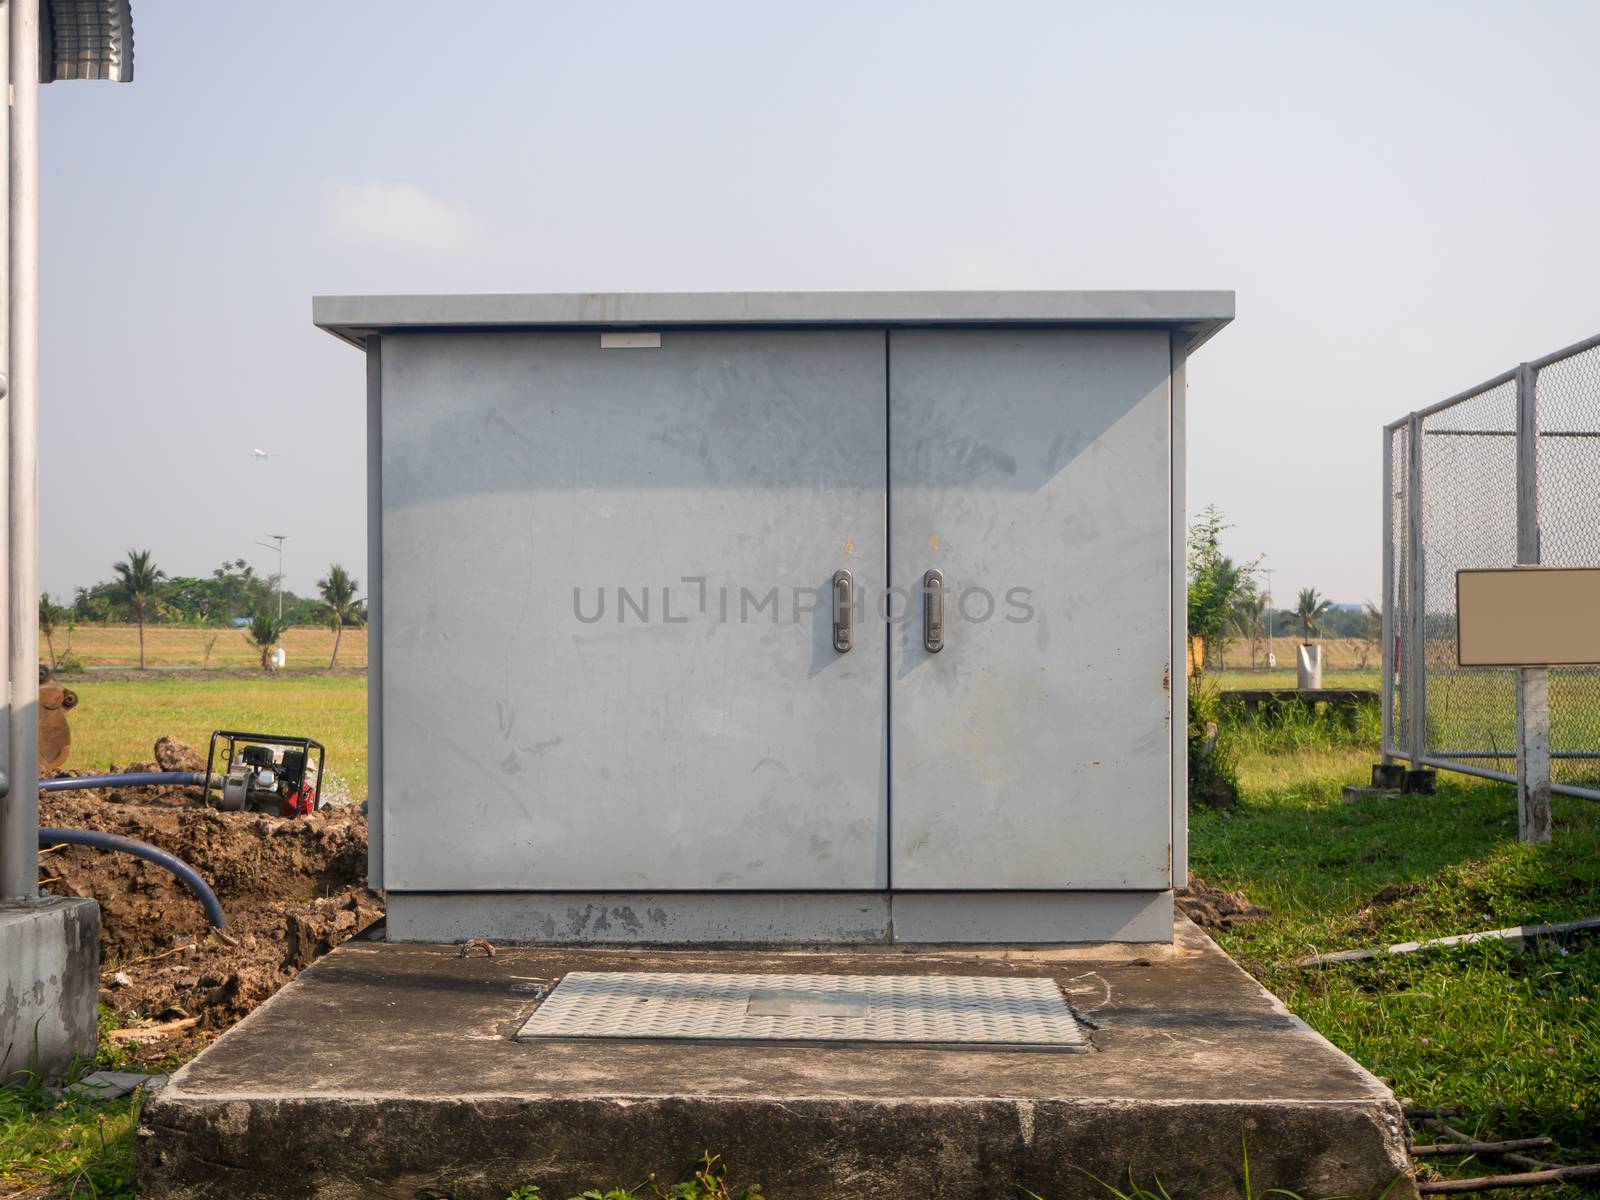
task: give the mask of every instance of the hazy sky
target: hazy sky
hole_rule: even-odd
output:
[[[53,594],[103,578],[128,547],[150,547],[169,573],[199,574],[242,554],[269,572],[276,558],[255,541],[286,533],[288,586],[303,591],[336,559],[365,581],[362,356],[310,326],[310,295],[327,292],[976,288],[1234,288],[1239,317],[1191,363],[1190,510],[1215,501],[1236,521],[1229,549],[1268,557],[1280,601],[1309,584],[1344,602],[1379,596],[1380,426],[1389,419],[1600,329],[1598,4],[1265,4],[779,3],[283,2],[135,0],[136,83],[58,83],[43,90],[42,577]]]

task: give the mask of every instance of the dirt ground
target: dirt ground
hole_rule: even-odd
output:
[[[1249,902],[1242,892],[1218,889],[1200,877],[1190,873],[1188,887],[1175,891],[1175,903],[1180,912],[1213,936],[1237,925],[1270,917],[1270,909]]]
[[[40,794],[40,825],[97,829],[149,842],[189,862],[211,883],[229,920],[225,934],[211,929],[196,898],[167,871],[129,855],[63,845],[40,850],[40,889],[50,894],[94,897],[101,905],[101,1001],[117,1015],[113,1041],[127,1048],[130,1062],[160,1063],[188,1055],[249,1012],[310,963],[382,916],[382,899],[365,888],[367,821],[356,806],[326,808],[307,818],[289,819],[217,811],[202,804],[199,788],[132,788]],[[184,743],[163,739],[157,745],[158,762],[123,764],[118,770],[199,769],[203,766]]]

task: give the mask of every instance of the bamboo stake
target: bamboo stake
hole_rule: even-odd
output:
[[[1454,1180],[1437,1180],[1418,1183],[1419,1194],[1452,1194],[1525,1187],[1533,1187],[1576,1180],[1600,1178],[1600,1164],[1592,1164],[1553,1168],[1532,1172]]]
[[[1545,1147],[1554,1144],[1549,1137],[1534,1137],[1491,1142],[1465,1141],[1413,1146],[1411,1153],[1415,1157],[1470,1154],[1489,1154],[1500,1155],[1506,1152]]]
[[[1472,1137],[1440,1120],[1425,1118],[1421,1123],[1426,1127],[1440,1133],[1458,1144],[1469,1144],[1477,1140]],[[1522,1167],[1534,1172],[1546,1169],[1549,1165],[1536,1159],[1512,1152],[1503,1152],[1495,1156],[1514,1166]]]

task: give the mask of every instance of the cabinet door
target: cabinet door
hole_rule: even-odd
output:
[[[1170,521],[1169,348],[1164,331],[896,331],[890,338],[890,560],[893,585],[911,595],[908,617],[891,628],[892,884],[896,889],[1166,888],[1170,873]],[[930,569],[943,575],[943,647],[935,653],[926,647],[922,584]]]
[[[385,854],[390,889],[540,890],[868,889],[886,886],[885,627],[858,618],[850,651],[836,651],[829,593],[835,570],[849,569],[864,599],[885,586],[885,343],[882,331],[667,332],[658,348],[602,348],[598,333],[424,334],[384,337],[382,357],[384,597]]]

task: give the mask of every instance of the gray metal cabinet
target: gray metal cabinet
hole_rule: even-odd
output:
[[[1187,354],[1231,318],[1231,293],[1056,293],[322,297],[317,322],[368,352],[373,880],[388,890],[390,936],[423,941],[482,936],[539,941],[1041,941],[1170,939],[1170,886],[1184,867],[1182,370]],[[849,572],[853,603],[847,649],[834,608],[837,572]]]

